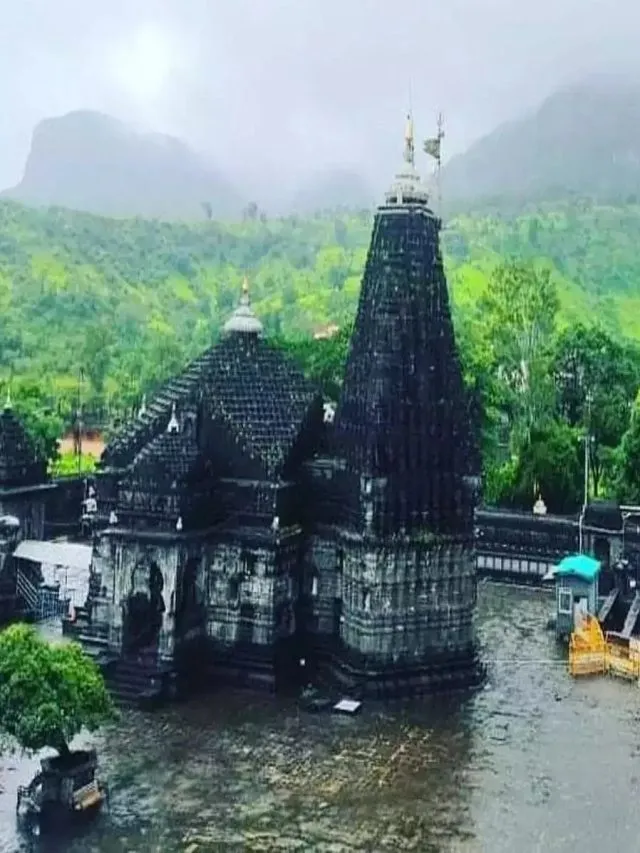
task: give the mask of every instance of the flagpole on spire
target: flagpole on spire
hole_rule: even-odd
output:
[[[438,149],[438,155],[436,163],[436,180],[438,204],[438,215],[442,218],[442,188],[441,177],[442,155],[442,142],[444,138],[444,122],[442,112],[440,112],[438,116],[437,125],[437,139],[439,140]]]
[[[437,123],[437,134],[435,137],[425,140],[424,145],[424,152],[436,160],[436,170],[435,174],[436,182],[436,188],[438,203],[438,212],[441,216],[442,200],[441,178],[442,152],[442,142],[445,137],[443,115],[439,112]]]

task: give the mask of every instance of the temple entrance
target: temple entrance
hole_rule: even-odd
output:
[[[249,645],[253,643],[254,633],[255,607],[252,603],[243,602],[240,607],[240,614],[237,638],[239,643],[245,645]]]
[[[175,621],[177,638],[184,639],[193,629],[203,627],[205,620],[205,606],[197,583],[200,561],[198,557],[192,557],[187,562],[182,573],[181,582],[178,592]]]
[[[335,596],[333,603],[333,633],[336,643],[340,644],[341,631],[342,611],[343,607],[341,598]]]
[[[123,652],[130,653],[157,644],[159,638],[165,606],[162,594],[164,584],[161,571],[156,563],[139,562],[133,570],[132,575],[131,591],[124,605],[123,624]]]

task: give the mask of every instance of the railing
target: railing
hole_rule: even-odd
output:
[[[16,592],[22,599],[35,619],[39,621],[56,618],[61,615],[66,604],[65,599],[61,597],[61,589],[59,584],[51,585],[37,585],[18,569],[16,576]]]
[[[17,592],[22,598],[29,608],[34,614],[37,612],[39,603],[39,592],[37,586],[27,578],[25,574],[18,569],[16,576],[16,588]]]

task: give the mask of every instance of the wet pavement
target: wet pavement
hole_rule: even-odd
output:
[[[604,678],[573,683],[551,635],[544,630],[554,600],[539,591],[487,584],[481,587],[478,628],[490,676],[485,689],[471,698],[393,708],[367,705],[358,717],[305,714],[289,703],[247,695],[222,693],[151,714],[125,711],[119,724],[97,738],[102,767],[111,789],[111,807],[78,836],[53,840],[23,838],[17,833],[14,815],[16,784],[28,781],[37,763],[0,758],[0,851],[44,853],[157,853],[224,851],[314,851],[321,853],[416,851],[420,853],[575,853],[604,853],[636,850],[640,842],[640,692],[637,686]]]

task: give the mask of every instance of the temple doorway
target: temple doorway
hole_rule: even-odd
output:
[[[175,621],[177,638],[182,639],[195,628],[204,627],[205,617],[205,609],[201,593],[198,586],[198,573],[201,560],[197,557],[192,557],[187,560],[182,573],[180,585],[178,591]]]
[[[124,604],[123,633],[123,650],[128,654],[158,643],[165,607],[162,594],[164,584],[161,571],[155,562],[144,562],[137,563],[132,573],[131,590]]]

